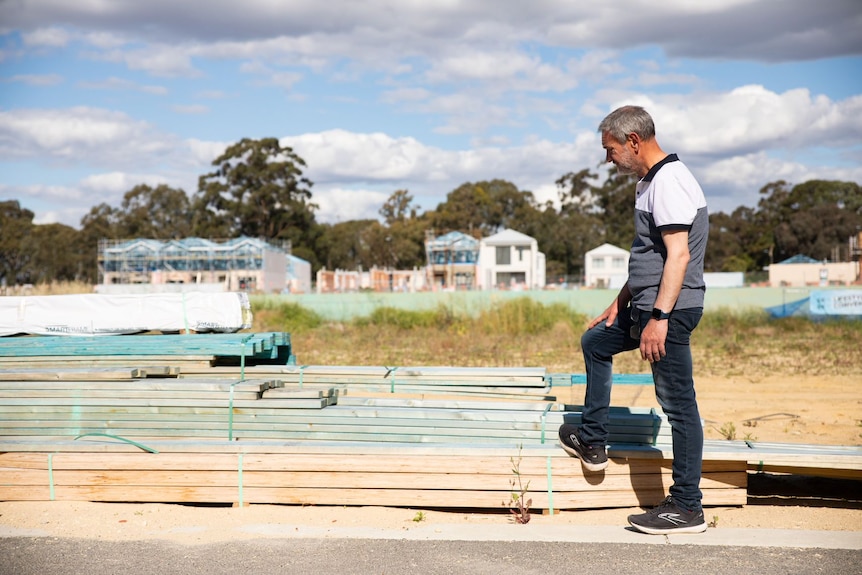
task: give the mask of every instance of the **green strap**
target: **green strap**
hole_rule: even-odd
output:
[[[545,443],[545,439],[546,421],[547,414],[553,404],[549,403],[544,410],[541,417],[541,439],[540,443],[543,444]]]
[[[228,435],[229,441],[233,441],[233,426],[234,406],[233,408],[234,400],[234,387],[238,384],[243,382],[241,380],[230,384],[229,395],[229,410],[228,417],[229,431]]]
[[[76,440],[84,437],[91,436],[96,436],[107,437],[119,440],[139,448],[150,453],[158,453],[158,451],[152,448],[150,448],[132,440],[125,438],[120,436],[97,432],[92,432],[79,435],[74,439]]]
[[[241,508],[244,504],[243,481],[243,453],[239,453],[238,462],[238,503]]]
[[[246,347],[246,343],[250,340],[252,336],[251,335],[246,337],[241,340],[241,356],[240,354],[241,367],[240,376],[241,380],[245,380],[245,372],[244,374],[245,367]]]
[[[308,365],[303,365],[299,367],[299,388],[303,390],[303,384],[304,370],[307,366]]]
[[[390,393],[395,393],[395,382],[396,384],[395,376],[395,372],[400,368],[396,367],[390,367],[392,368],[387,367],[388,370],[384,377],[390,377]]]
[[[552,480],[552,463],[551,456],[547,456],[546,462],[547,482],[548,497],[549,507],[549,513],[552,517],[554,513],[553,495]]]
[[[50,453],[48,456],[48,465],[49,487],[49,495],[50,501],[55,501],[55,488],[53,472],[53,457],[54,453]]]

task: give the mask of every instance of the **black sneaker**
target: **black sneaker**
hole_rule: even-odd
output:
[[[648,534],[700,533],[707,529],[707,524],[704,519],[703,511],[688,511],[677,506],[670,495],[654,509],[642,514],[628,516],[629,524],[639,531]]]
[[[605,446],[601,445],[587,445],[580,440],[578,432],[578,426],[573,424],[562,424],[559,429],[559,438],[563,449],[572,456],[580,459],[587,470],[592,471],[600,471],[606,469],[608,462]]]

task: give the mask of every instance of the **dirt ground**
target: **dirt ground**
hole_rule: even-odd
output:
[[[479,524],[493,526],[513,521],[506,513],[475,513],[397,508],[254,505],[241,508],[151,504],[121,504],[74,502],[0,502],[0,533],[6,528],[57,537],[78,537],[112,540],[169,539],[180,543],[197,544],[262,536],[258,531],[242,528],[251,525],[289,525],[299,529],[355,528],[410,529],[419,524]],[[725,439],[732,430],[735,438],[769,442],[862,446],[862,382],[849,377],[806,377],[702,378],[697,381],[698,397],[708,439]],[[718,528],[752,528],[862,531],[862,476],[856,481],[832,483],[802,478],[793,487],[804,497],[790,497],[780,494],[740,507],[706,508],[706,518]],[[638,509],[614,509],[558,512],[553,515],[532,514],[530,524],[589,525],[626,525],[626,516]],[[612,404],[647,407],[656,405],[651,386],[618,385],[614,391]],[[562,402],[581,403],[583,388],[573,386],[570,397],[557,396]]]

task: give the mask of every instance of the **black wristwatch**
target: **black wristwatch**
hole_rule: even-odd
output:
[[[658,320],[666,320],[670,317],[670,313],[667,313],[658,308],[653,308],[651,314],[651,318]]]

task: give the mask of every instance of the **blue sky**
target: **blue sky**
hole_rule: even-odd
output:
[[[462,183],[505,178],[543,202],[558,198],[554,182],[566,172],[598,168],[604,154],[595,127],[607,112],[626,102],[643,105],[653,114],[662,148],[679,154],[703,184],[712,212],[756,205],[762,186],[780,179],[793,184],[817,178],[862,182],[862,4],[857,0],[689,0],[596,2],[563,0],[329,1],[127,0],[0,0],[0,200],[14,199],[36,214],[36,223],[60,222],[77,228],[91,208],[102,203],[119,207],[124,193],[140,183],[172,185],[194,195],[198,179],[226,146],[243,138],[277,137],[306,161],[319,221],[332,222],[373,217],[392,192],[406,188],[422,209],[432,209]]]

